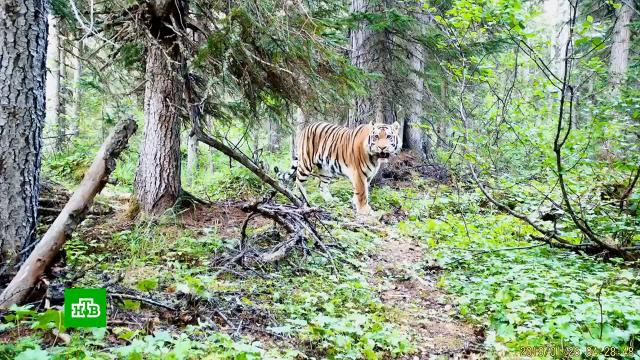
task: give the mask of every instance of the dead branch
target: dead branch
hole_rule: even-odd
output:
[[[248,249],[248,244],[244,243],[241,249],[245,251],[245,257],[249,256],[261,263],[271,263],[282,259],[293,249],[297,246],[304,246],[307,239],[312,239],[317,246],[324,250],[328,257],[332,257],[322,240],[310,218],[316,217],[324,215],[320,209],[308,207],[295,207],[291,205],[283,205],[272,202],[273,194],[270,194],[257,202],[243,206],[242,210],[248,213],[248,219],[259,215],[272,220],[279,225],[284,228],[288,235],[285,241],[280,242],[267,251],[252,250]]]
[[[202,123],[202,114],[203,102],[198,100],[191,76],[185,72],[185,97],[189,106],[189,115],[193,125],[193,132],[199,141],[216,149],[243,165],[261,179],[261,180],[286,197],[295,205],[299,207],[303,205],[302,200],[291,191],[281,184],[279,181],[267,174],[265,170],[258,165],[251,159],[238,150],[211,136],[205,133]]]
[[[137,129],[137,125],[134,120],[130,118],[118,124],[111,135],[105,140],[93,163],[85,175],[82,181],[62,211],[23,264],[16,275],[0,295],[0,308],[7,308],[24,300],[39,280],[46,269],[54,259],[60,249],[71,236],[76,227],[83,221],[95,197],[103,188],[106,184],[110,173],[115,169],[117,156],[126,148],[129,139]]]
[[[619,206],[621,213],[624,209],[627,198],[631,195],[640,177],[640,165],[639,165],[633,178],[631,182],[625,191],[622,195],[620,199]]]
[[[152,299],[134,295],[119,293],[110,293],[106,294],[110,297],[116,297],[122,299],[128,299],[137,301],[145,303],[151,305],[159,307],[172,311],[176,311],[176,308],[162,303]]]

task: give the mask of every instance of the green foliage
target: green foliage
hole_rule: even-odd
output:
[[[325,278],[308,277],[295,280],[291,289],[285,289],[274,294],[282,303],[277,306],[288,318],[284,325],[271,328],[272,331],[284,334],[294,334],[303,340],[318,343],[330,359],[379,359],[382,355],[382,350],[393,355],[407,353],[411,348],[405,336],[400,333],[387,323],[380,302],[375,298],[362,279],[354,277],[339,284],[332,284]],[[287,292],[290,296],[281,296]]]
[[[71,148],[64,152],[56,153],[49,157],[47,157],[43,163],[43,174],[47,177],[58,182],[67,183],[77,183],[83,178],[84,174],[91,164],[97,150],[95,144],[84,142],[76,142]]]
[[[197,340],[190,339],[187,334],[195,328],[192,327],[184,333],[178,336],[165,331],[159,331],[139,339],[135,339],[128,345],[117,348],[113,352],[123,359],[187,359],[202,358],[208,356],[214,359],[234,359],[243,360],[262,359],[264,351],[257,346],[260,344],[251,344],[233,341],[230,336],[218,333],[214,333],[203,339]]]
[[[434,201],[429,210],[439,209],[431,218],[423,220],[411,219],[398,224],[398,231],[417,239],[431,248],[431,256],[426,260],[439,262],[444,268],[440,285],[453,294],[461,315],[488,328],[485,344],[491,351],[500,354],[518,354],[528,347],[547,348],[564,346],[574,348],[585,354],[602,354],[609,346],[624,354],[629,354],[634,340],[640,338],[640,288],[637,281],[639,275],[637,269],[628,268],[618,262],[605,262],[594,260],[591,256],[575,254],[540,246],[530,248],[527,235],[534,233],[532,228],[509,216],[478,207],[481,194],[466,194],[462,198],[451,192],[442,192]],[[424,200],[417,199],[405,207],[419,207]]]

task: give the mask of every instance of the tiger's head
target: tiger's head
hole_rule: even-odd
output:
[[[376,123],[369,123],[371,130],[367,138],[366,149],[370,155],[382,159],[387,159],[392,155],[394,155],[400,151],[399,136],[400,125],[397,121],[392,124]]]

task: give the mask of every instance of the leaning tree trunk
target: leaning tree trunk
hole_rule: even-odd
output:
[[[407,113],[405,118],[404,125],[403,148],[411,150],[422,157],[426,157],[425,151],[423,131],[421,127],[422,106],[424,86],[424,81],[421,75],[423,71],[423,50],[421,45],[417,43],[409,43],[407,46],[410,52],[409,57],[410,70],[407,95],[408,105]]]
[[[167,49],[158,44],[152,44],[147,50],[145,98],[144,105],[144,132],[140,152],[139,164],[135,179],[135,191],[137,200],[143,213],[154,216],[160,215],[175,204],[180,192],[180,124],[178,116],[178,104],[181,100],[183,91],[183,83],[178,75],[178,70],[167,58],[166,53]],[[177,49],[169,49],[177,57]]]
[[[46,65],[47,27],[47,8],[45,0],[26,0],[0,6],[0,78],[0,178],[0,256],[0,273],[17,263],[20,252],[27,248],[35,240],[36,236],[39,172],[41,157],[42,133],[45,116],[45,99],[44,92]]]
[[[618,93],[622,84],[625,82],[628,68],[629,54],[631,36],[631,32],[629,25],[634,14],[634,8],[628,5],[633,5],[633,2],[622,2],[620,8],[616,11],[617,19],[614,28],[613,38],[610,55],[609,78],[609,84],[614,94]]]

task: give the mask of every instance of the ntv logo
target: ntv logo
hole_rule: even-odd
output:
[[[93,298],[79,298],[79,303],[75,303],[71,304],[72,311],[70,316],[73,318],[96,318],[100,316],[100,306],[94,303]]]
[[[64,290],[64,325],[68,328],[106,327],[107,308],[106,305],[106,291],[104,288],[100,289],[80,288],[68,288]]]

